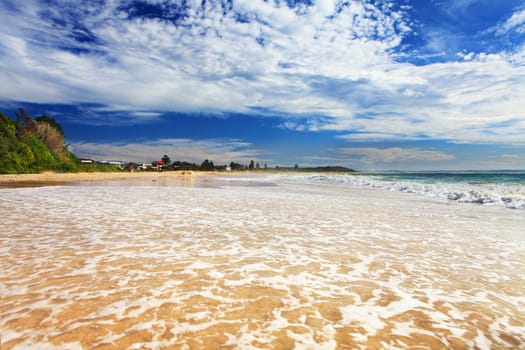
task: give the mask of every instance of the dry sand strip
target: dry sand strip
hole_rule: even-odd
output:
[[[41,183],[42,185],[52,183],[58,184],[66,183],[100,181],[115,180],[140,179],[174,178],[179,177],[194,177],[203,176],[208,174],[204,172],[182,171],[169,171],[167,172],[134,172],[130,173],[126,172],[95,172],[73,173],[64,173],[46,172],[35,174],[4,174],[0,175],[0,187],[13,187],[35,184]]]

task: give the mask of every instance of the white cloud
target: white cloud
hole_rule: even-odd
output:
[[[457,56],[462,58],[463,60],[468,61],[472,60],[475,56],[476,55],[475,52],[466,52],[462,51],[457,53]]]
[[[290,121],[286,121],[280,125],[281,128],[286,129],[302,132],[306,130],[306,129],[305,125],[301,123],[297,123]]]
[[[88,97],[107,104],[125,104],[143,107],[152,105],[165,109],[203,109],[247,111],[247,107],[255,105],[278,107],[290,113],[285,103],[276,102],[277,92],[282,93],[286,100],[304,98],[308,93],[306,86],[298,79],[289,80],[288,74],[319,74],[325,76],[357,76],[360,70],[374,63],[388,60],[381,52],[396,45],[401,40],[394,27],[396,20],[371,5],[351,3],[334,14],[335,1],[318,1],[306,15],[299,16],[285,5],[276,6],[270,2],[254,1],[235,1],[231,12],[225,16],[215,3],[207,3],[205,10],[195,6],[184,21],[184,26],[177,27],[170,22],[153,19],[127,19],[105,17],[117,10],[109,8],[80,20],[105,44],[92,45],[91,49],[100,48],[104,55],[84,53],[79,55],[61,50],[57,46],[66,45],[79,47],[79,43],[67,36],[67,30],[63,32],[45,23],[45,18],[38,18],[39,9],[35,3],[29,2],[25,5],[23,18],[4,11],[3,39],[18,40],[19,52],[6,48],[8,55],[4,61],[10,69],[19,68],[19,74],[33,77],[34,83],[55,82],[62,88],[54,92],[54,101],[49,95],[42,98],[48,102],[72,102]],[[24,93],[25,85],[14,83],[6,97],[42,102],[38,95]],[[250,23],[239,23],[235,17],[236,12],[249,18]],[[45,41],[36,42],[36,36],[45,33]],[[279,61],[295,68],[285,69],[279,67]],[[265,38],[264,48],[257,42],[257,38]],[[19,60],[20,56],[29,58],[25,62]]]
[[[455,160],[455,156],[440,151],[415,148],[402,148],[398,147],[386,148],[362,147],[350,147],[341,149],[340,152],[350,159],[355,159],[361,162],[372,164],[382,163],[423,162],[437,162]]]
[[[160,158],[165,154],[169,156],[172,161],[179,160],[194,162],[199,164],[206,159],[212,160],[216,164],[228,164],[232,161],[239,162],[248,162],[252,159],[260,158],[261,150],[256,149],[249,143],[233,139],[213,139],[203,140],[181,139],[161,139],[142,142],[132,143],[102,143],[80,142],[72,142],[71,147],[73,152],[80,157],[91,158],[97,160],[120,160],[125,161],[148,162]]]
[[[521,34],[525,33],[525,8],[522,8],[513,13],[511,17],[506,21],[500,25],[495,28],[497,35],[503,35],[509,32],[514,31],[517,33]]]
[[[382,89],[367,91],[364,95],[354,94],[356,100],[353,109],[362,112],[367,118],[352,116],[335,118],[322,129],[343,131],[350,130],[359,133],[347,135],[348,139],[362,137],[367,134],[397,137],[404,139],[430,138],[435,139],[452,140],[456,142],[474,142],[515,143],[525,139],[525,114],[525,99],[520,97],[525,95],[525,67],[513,66],[500,55],[478,55],[472,61],[457,63],[445,63],[422,66],[398,66],[389,72],[391,81]],[[409,84],[403,83],[405,74],[420,79]]]
[[[523,166],[525,163],[525,153],[512,153],[510,154],[504,153],[502,154],[494,155],[490,155],[484,158],[480,159],[476,159],[476,161],[472,162],[470,168],[475,169],[477,168],[482,169],[510,169],[523,170]]]
[[[315,1],[312,7],[288,8],[284,2],[278,5],[271,1],[238,0],[233,2],[231,11],[225,11],[218,2],[206,2],[205,8],[200,7],[201,1],[188,1],[188,15],[176,25],[169,21],[152,18],[128,18],[124,12],[118,10],[119,2],[111,1],[101,8],[81,6],[77,9],[60,2],[62,12],[36,1],[23,1],[21,13],[5,9],[0,10],[0,80],[9,83],[0,85],[0,96],[7,100],[47,103],[67,103],[90,102],[105,105],[108,109],[133,112],[128,117],[140,123],[157,116],[164,111],[219,113],[228,112],[278,115],[289,119],[282,123],[283,127],[296,130],[353,132],[353,138],[396,139],[440,138],[458,142],[516,143],[524,139],[525,83],[524,49],[512,53],[488,54],[469,52],[463,54],[464,61],[419,66],[394,61],[392,52],[410,30],[411,21],[403,11],[392,10],[385,4],[373,5],[365,2]],[[500,30],[523,30],[525,10],[515,12],[502,26]],[[94,42],[76,40],[71,35],[76,21],[96,38]],[[467,9],[473,0],[455,0],[450,3],[459,10]],[[67,25],[63,28],[48,21],[53,16],[62,16]],[[297,122],[307,115],[309,123]],[[56,12],[42,17],[42,11]],[[162,1],[148,1],[159,4],[169,3]]]
[[[158,112],[137,111],[136,111],[132,112],[130,114],[135,117],[149,119],[154,119],[160,117],[162,114]]]

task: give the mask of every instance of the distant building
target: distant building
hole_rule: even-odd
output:
[[[140,171],[141,170],[146,170],[151,169],[153,168],[153,164],[151,163],[144,163],[142,164],[138,167]]]
[[[124,163],[120,161],[108,161],[108,164],[114,166],[121,168],[123,168]]]
[[[161,171],[162,169],[166,167],[166,163],[164,161],[160,160],[155,160],[157,161],[152,162],[152,164],[155,168],[156,166],[157,171]]]
[[[97,162],[98,164],[112,166],[117,167],[123,170],[125,163],[121,161],[112,160],[108,161],[106,160],[102,160]]]

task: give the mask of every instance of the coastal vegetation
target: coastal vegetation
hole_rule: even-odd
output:
[[[24,109],[20,108],[15,114],[16,120],[11,118],[0,112],[0,174],[39,173],[45,171],[68,172],[101,172],[132,171],[136,170],[145,171],[168,171],[172,170],[213,171],[292,172],[352,172],[352,169],[338,166],[314,167],[300,167],[296,164],[292,167],[283,167],[279,166],[269,167],[265,164],[261,167],[259,162],[252,160],[247,164],[242,164],[231,161],[229,165],[215,165],[213,161],[207,159],[199,165],[185,161],[171,161],[170,157],[166,154],[160,159],[147,164],[116,162],[99,162],[89,159],[80,159],[70,151],[65,143],[65,134],[60,124],[53,118],[45,114],[33,119]]]
[[[15,114],[16,120],[12,119],[0,112],[0,174],[37,173],[44,171],[70,172],[89,171],[116,171],[111,167],[101,166],[94,164],[84,165],[65,145],[65,136],[62,128],[54,118],[44,115],[34,119],[23,109],[19,109]]]
[[[56,170],[69,171],[74,160],[71,155],[63,150],[63,133],[45,120],[38,121],[33,119],[23,110],[17,111],[17,121],[13,120],[1,113],[0,114],[0,173],[9,173],[38,172],[44,170]],[[62,141],[62,147],[57,147],[61,139]]]

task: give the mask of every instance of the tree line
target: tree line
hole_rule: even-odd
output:
[[[69,171],[75,171],[77,160],[73,154],[68,151],[64,143],[64,132],[58,123],[52,118],[46,115],[33,119],[29,115],[24,109],[19,109],[16,113],[16,121],[0,112],[0,173],[23,173],[40,172],[44,170]]]
[[[181,170],[204,171],[224,171],[228,170],[237,171],[261,169],[260,164],[251,160],[248,165],[234,162],[233,161],[228,164],[222,165],[217,165],[211,160],[205,159],[200,165],[196,163],[192,163],[185,161],[171,161],[171,159],[168,155],[164,155],[159,161],[153,161],[150,170]],[[131,168],[135,169],[141,166],[137,163],[132,162],[128,164],[128,168]],[[266,163],[263,168],[267,168]]]
[[[58,122],[53,118],[47,115],[42,115],[34,119],[21,107],[15,112],[16,120],[12,119],[0,112],[0,174],[33,173],[37,173],[48,170],[62,172],[97,171],[115,171],[115,168],[94,164],[82,164],[79,158],[69,151],[65,141],[64,131]]]

